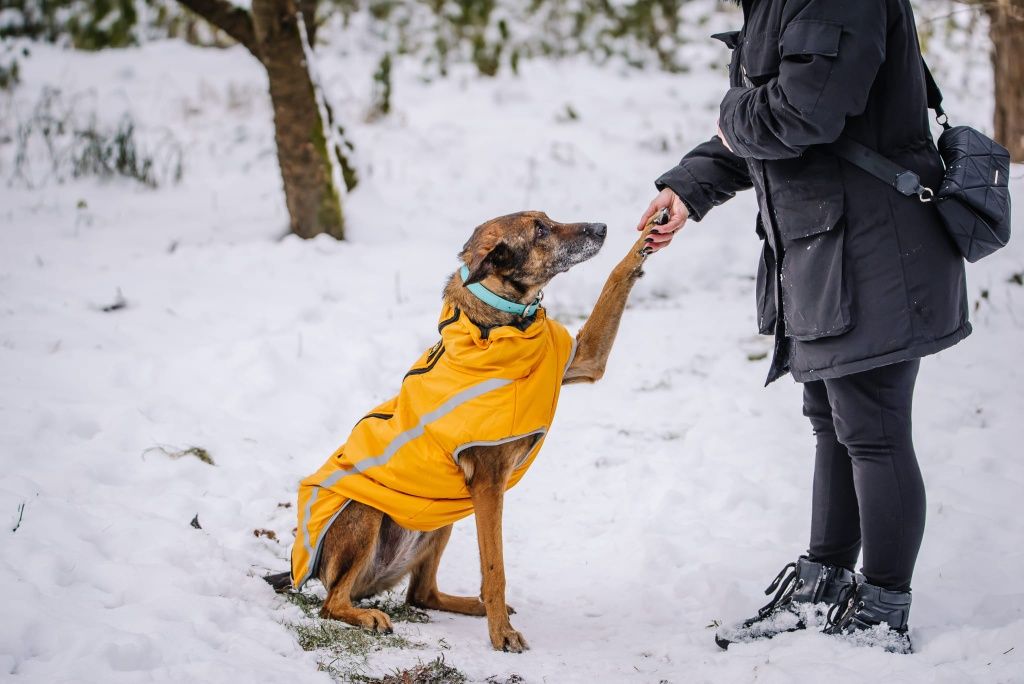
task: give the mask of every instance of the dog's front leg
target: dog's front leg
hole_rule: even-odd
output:
[[[505,594],[506,582],[503,555],[502,524],[503,498],[509,476],[513,469],[515,450],[506,445],[496,447],[477,447],[467,450],[460,455],[460,463],[467,474],[467,483],[474,506],[481,563],[481,597],[486,613],[490,639],[494,649],[518,653],[525,651],[528,646],[523,636],[511,626]]]
[[[627,254],[612,271],[590,316],[577,335],[576,354],[561,383],[595,382],[603,376],[609,354],[614,343],[627,299],[635,282],[641,275],[645,257],[643,251],[646,246],[645,239],[654,225],[649,225]]]

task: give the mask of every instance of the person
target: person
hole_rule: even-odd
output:
[[[688,220],[699,221],[737,192],[754,187],[759,207],[755,231],[764,242],[756,282],[757,318],[761,334],[774,334],[774,348],[766,385],[788,373],[803,385],[803,408],[816,436],[810,540],[807,552],[785,566],[769,587],[772,600],[748,620],[720,629],[715,638],[721,647],[814,626],[834,635],[849,634],[896,652],[910,652],[908,626],[912,576],[925,526],[925,491],[912,439],[911,408],[921,358],[956,344],[970,334],[963,262],[932,205],[901,194],[832,153],[828,145],[844,135],[919,173],[924,184],[935,188],[944,171],[930,132],[922,58],[909,0],[742,0],[743,29],[714,36],[732,49],[729,87],[720,104],[718,134],[695,148],[655,182],[659,192],[641,218],[638,229],[664,207],[670,220],[649,239],[651,252],[665,247]],[[853,569],[862,550],[861,576]]]

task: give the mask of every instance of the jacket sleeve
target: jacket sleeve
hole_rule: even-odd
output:
[[[691,218],[699,222],[713,206],[717,206],[732,198],[737,191],[750,188],[752,184],[745,160],[730,152],[717,136],[694,148],[679,163],[656,180],[657,189],[669,188],[687,204]]]
[[[730,87],[720,106],[720,127],[730,148],[743,158],[778,159],[798,157],[808,146],[833,142],[841,135],[848,117],[862,113],[879,68],[885,57],[887,14],[884,0],[861,0],[857,2],[837,2],[833,0],[803,0],[799,9],[782,27],[779,42],[781,61],[778,75],[760,86],[750,88]]]

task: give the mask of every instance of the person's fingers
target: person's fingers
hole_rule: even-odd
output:
[[[659,195],[648,206],[641,218],[637,226],[637,231],[642,231],[650,219],[661,207],[659,203],[661,196]]]
[[[661,232],[651,232],[646,239],[650,242],[657,243],[655,244],[665,243],[671,240],[673,236],[673,232],[669,231]]]
[[[650,252],[658,251],[666,247],[671,243],[674,236],[670,235],[661,236],[663,239],[658,240],[659,236],[649,236],[652,238],[644,241],[644,248]]]
[[[646,249],[651,253],[659,251],[663,249],[669,245],[671,241],[673,236],[669,235],[665,241],[659,242],[650,242],[646,244]]]
[[[689,210],[686,204],[678,197],[674,197],[670,209],[672,216],[681,216],[684,223],[689,217]]]
[[[664,225],[655,227],[655,230],[659,233],[674,233],[682,227],[686,220],[685,215],[676,214],[678,215],[670,215],[669,221]]]

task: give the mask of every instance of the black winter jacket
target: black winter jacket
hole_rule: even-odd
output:
[[[959,342],[970,333],[963,262],[932,205],[904,195],[829,152],[826,146],[843,133],[917,172],[925,185],[936,187],[944,171],[930,133],[922,61],[909,0],[743,0],[744,29],[715,36],[733,49],[729,88],[720,106],[720,127],[734,154],[716,137],[696,147],[655,183],[659,189],[669,187],[685,201],[696,221],[740,190],[755,187],[760,208],[756,232],[765,242],[757,279],[757,309],[760,332],[776,336],[768,383],[790,371],[799,382],[836,377],[934,353]]]

